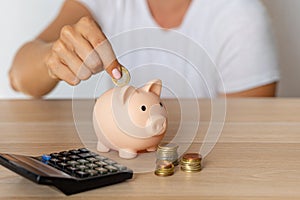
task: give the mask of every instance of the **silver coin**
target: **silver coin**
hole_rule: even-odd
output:
[[[173,143],[162,143],[158,145],[158,150],[161,150],[159,149],[166,151],[173,151],[177,150],[178,146],[177,144]]]

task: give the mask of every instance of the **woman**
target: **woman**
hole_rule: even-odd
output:
[[[264,8],[258,0],[177,0],[87,0],[66,0],[57,18],[34,40],[24,45],[17,53],[10,71],[11,86],[16,90],[35,97],[40,97],[48,93],[62,80],[72,85],[76,85],[104,69],[115,79],[121,78],[120,65],[113,59],[114,54],[109,43],[104,41],[109,38],[124,32],[143,28],[158,27],[162,31],[173,30],[187,37],[204,47],[216,65],[221,81],[210,86],[215,93],[209,97],[226,95],[230,97],[270,97],[275,96],[276,84],[279,79],[278,67],[267,17]],[[188,75],[192,83],[197,88],[196,92],[203,90],[199,78]],[[202,82],[211,82],[215,79],[207,75]],[[189,73],[190,68],[186,67],[182,69],[186,74],[194,74],[194,72]],[[137,63],[129,61],[125,66],[129,67]],[[147,59],[146,54],[138,56],[141,60]],[[202,93],[199,97],[207,97],[206,93]],[[183,47],[188,51],[188,47]],[[201,72],[201,67],[197,66]]]

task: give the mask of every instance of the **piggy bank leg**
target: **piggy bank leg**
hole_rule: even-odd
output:
[[[100,152],[109,152],[110,149],[103,144],[99,141],[98,140],[97,146],[97,150]]]
[[[146,149],[149,153],[150,152],[156,151],[157,147],[155,146],[151,147],[150,147]]]
[[[120,149],[119,151],[119,155],[121,158],[130,159],[135,158],[137,156],[137,152],[133,151],[134,150],[124,149]]]

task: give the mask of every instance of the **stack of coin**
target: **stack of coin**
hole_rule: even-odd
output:
[[[183,155],[180,162],[181,166],[181,170],[187,172],[197,172],[201,171],[201,164],[202,156],[200,154],[196,153],[188,153]]]
[[[157,160],[156,165],[155,175],[160,176],[170,176],[174,174],[174,166],[171,162],[167,161]]]
[[[178,164],[178,152],[177,154],[178,145],[173,143],[162,143],[158,145],[157,153],[156,151],[157,160],[167,161],[171,162],[174,166],[177,166]]]

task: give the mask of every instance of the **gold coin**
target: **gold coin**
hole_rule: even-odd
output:
[[[112,78],[112,80],[117,87],[121,87],[127,85],[130,81],[131,78],[130,75],[129,71],[123,66],[121,66],[121,72],[122,76],[121,78],[117,80],[117,79]]]
[[[183,166],[182,164],[181,168],[191,170],[196,170],[201,169],[201,165],[197,166],[192,166],[194,167],[188,166]]]
[[[156,165],[155,175],[160,176],[170,176],[174,174],[174,166],[171,162],[165,161],[159,161]]]
[[[183,169],[181,168],[182,171],[191,173],[194,172],[200,172],[202,170],[189,170]]]
[[[185,166],[181,165],[181,169],[184,170],[200,170],[203,168],[201,166],[193,167]]]
[[[156,169],[155,171],[155,175],[162,176],[170,176],[174,174],[174,167],[170,169]]]
[[[182,166],[195,167],[201,166],[201,163],[195,164],[189,165],[191,164],[184,163],[180,163],[181,165]]]
[[[165,176],[163,177],[167,176],[170,176],[174,174],[174,171],[170,173],[162,173],[156,170],[155,173],[155,175],[160,176]]]
[[[180,162],[184,164],[194,164],[201,163],[201,162],[200,158],[199,160],[191,160],[181,159]]]

